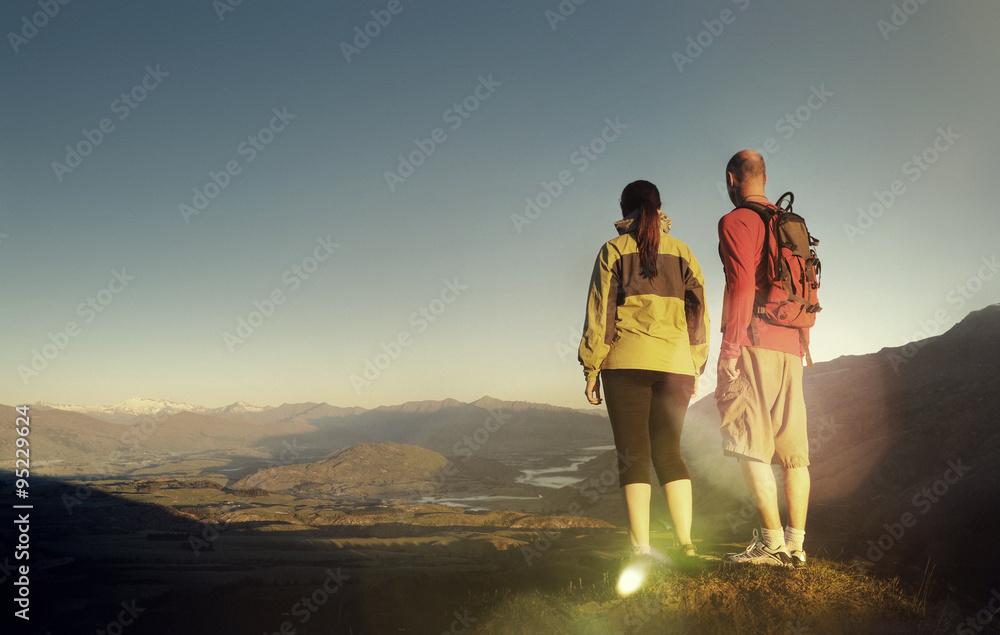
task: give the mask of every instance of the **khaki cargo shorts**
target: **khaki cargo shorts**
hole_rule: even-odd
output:
[[[799,356],[757,347],[743,347],[737,366],[741,372],[735,381],[719,378],[715,394],[717,405],[722,416],[721,431],[724,453],[728,456],[753,459],[789,468],[809,466],[809,448],[806,411],[802,389],[802,362]]]

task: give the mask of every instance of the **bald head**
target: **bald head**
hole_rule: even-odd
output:
[[[752,180],[762,180],[766,174],[764,160],[760,154],[752,150],[743,150],[733,155],[726,167],[726,171],[734,176],[733,178],[736,183],[745,183]]]
[[[748,197],[756,197],[765,199],[764,194],[764,188],[767,179],[763,157],[757,152],[750,150],[743,150],[732,156],[726,168],[726,178],[727,192],[734,205],[740,206]]]

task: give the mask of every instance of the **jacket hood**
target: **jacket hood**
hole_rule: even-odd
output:
[[[620,235],[626,233],[638,231],[638,221],[641,213],[641,209],[636,209],[622,219],[614,223],[614,225]],[[672,220],[661,211],[659,211],[661,232],[665,234],[670,232]]]

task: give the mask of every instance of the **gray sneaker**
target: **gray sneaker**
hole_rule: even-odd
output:
[[[767,547],[759,535],[759,533],[755,528],[753,540],[744,552],[726,554],[724,561],[728,563],[737,563],[760,564],[790,568],[794,566],[792,558],[786,550],[774,550]]]

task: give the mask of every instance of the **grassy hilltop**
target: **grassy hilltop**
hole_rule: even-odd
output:
[[[722,567],[717,565],[698,571],[654,569],[645,586],[629,598],[617,597],[612,574],[591,584],[582,579],[560,590],[522,592],[512,591],[500,595],[472,632],[493,633],[563,633],[586,634],[629,633],[767,633],[786,634],[815,633],[934,632],[926,603],[900,586],[898,580],[869,576],[851,567],[829,561],[815,561],[808,570],[791,571],[767,567]]]

